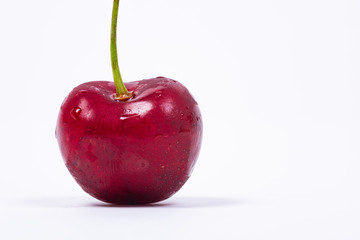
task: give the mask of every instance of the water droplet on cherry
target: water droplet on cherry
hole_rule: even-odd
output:
[[[158,98],[162,96],[163,91],[159,90],[155,92],[155,98]]]
[[[75,107],[71,110],[70,114],[74,120],[78,120],[80,119],[80,115],[81,111],[82,111],[80,107]]]

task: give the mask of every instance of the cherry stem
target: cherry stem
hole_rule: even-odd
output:
[[[119,0],[114,0],[112,16],[111,35],[111,59],[113,75],[115,85],[116,89],[116,94],[115,98],[116,100],[125,101],[131,98],[133,94],[127,90],[127,89],[124,84],[120,73],[118,61],[117,44],[117,24],[118,18]]]

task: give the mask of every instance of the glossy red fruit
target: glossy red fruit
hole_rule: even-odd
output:
[[[186,88],[178,82],[167,78],[160,77],[154,79],[144,80],[125,84],[128,90],[134,93],[132,98],[127,101],[118,101],[114,99],[115,89],[114,83],[103,81],[88,82],[80,85],[74,89],[63,102],[58,119],[56,134],[61,151],[67,167],[74,178],[85,191],[97,199],[110,203],[121,204],[143,204],[157,202],[168,198],[180,189],[189,177],[199,154],[202,136],[202,118],[197,103]]]

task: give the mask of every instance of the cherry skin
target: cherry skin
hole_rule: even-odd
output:
[[[159,77],[152,79],[125,83],[127,89],[133,92],[133,97],[126,101],[119,101],[114,99],[115,89],[114,83],[105,81],[97,81],[84,83],[73,89],[62,104],[58,119],[56,130],[56,135],[65,164],[72,175],[85,192],[102,201],[115,204],[144,204],[157,202],[167,199],[179,190],[189,178],[199,153],[202,136],[202,119],[197,103],[186,88],[178,82],[167,78]]]

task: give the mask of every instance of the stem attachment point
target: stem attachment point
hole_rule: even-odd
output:
[[[129,90],[127,93],[118,95],[119,94],[115,94],[114,97],[114,99],[118,101],[126,101],[132,98],[133,96],[133,92],[129,92]]]

